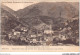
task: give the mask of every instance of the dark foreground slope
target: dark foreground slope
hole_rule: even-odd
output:
[[[19,24],[17,20],[18,20],[15,15],[14,11],[6,6],[2,4],[1,9],[1,26],[2,30],[1,28],[2,32],[8,32],[12,30],[10,29],[12,29],[18,25]]]

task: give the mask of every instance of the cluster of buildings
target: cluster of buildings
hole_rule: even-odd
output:
[[[34,27],[30,29],[27,27],[25,27],[20,25],[18,26],[14,29],[11,30],[13,31],[9,33],[8,36],[10,40],[14,40],[14,41],[18,40],[19,41],[23,41],[27,43],[29,44],[27,45],[53,45],[53,39],[57,37],[59,37],[59,39],[63,38],[64,41],[66,37],[61,35],[54,36],[56,35],[54,35],[55,32],[51,29],[50,25],[49,27],[45,25],[41,26],[41,29],[40,26],[36,28],[34,28]]]

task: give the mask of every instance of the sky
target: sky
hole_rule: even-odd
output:
[[[13,10],[18,11],[16,10],[22,9],[30,5],[34,4],[36,3],[32,2],[30,3],[2,3],[6,6],[7,6]]]

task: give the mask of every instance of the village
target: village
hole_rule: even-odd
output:
[[[13,41],[18,43],[16,44],[21,44],[19,45],[23,44],[30,45],[51,45],[52,46],[54,44],[62,44],[60,42],[64,41],[65,40],[69,38],[65,36],[67,35],[63,35],[59,34],[62,32],[59,33],[59,31],[53,31],[51,27],[49,26],[43,25],[41,26],[40,24],[41,28],[39,27],[38,29],[32,28],[30,29],[27,27],[19,25],[20,26],[18,26],[14,29],[12,29],[12,33],[11,31],[8,35],[9,40],[13,40]],[[64,30],[65,30],[65,29],[64,28]]]

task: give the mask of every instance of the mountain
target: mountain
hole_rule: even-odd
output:
[[[7,11],[15,16],[16,16],[16,12],[10,8],[6,6],[3,4],[1,4],[1,8]]]
[[[57,2],[42,2],[40,3],[34,4],[27,7],[23,9],[17,11],[17,14],[21,17],[25,18],[29,16],[35,16],[39,15],[37,16],[41,15],[46,16],[50,16],[56,18],[60,17],[60,16],[64,18],[71,18],[75,16],[75,14],[78,15],[76,12],[78,12],[77,8],[71,4],[73,4],[73,3],[61,2],[55,3]],[[74,3],[74,4],[75,4],[76,3]],[[21,15],[22,14],[24,15]]]
[[[74,19],[74,18],[78,19],[79,14],[78,11],[79,13],[78,7],[79,9],[78,5],[79,7],[78,3],[76,3],[68,2],[70,3],[66,2],[57,2],[59,3],[53,2],[39,2],[41,3],[34,4],[24,8],[25,9],[21,9],[15,12],[17,13],[17,14],[20,18],[20,22],[24,23],[26,26],[26,24],[31,26],[35,26],[36,24],[39,25],[42,23],[45,23],[46,25],[50,25],[50,24],[56,28],[55,26],[59,26],[59,28],[61,24],[61,27],[63,23],[66,23],[67,19],[69,21]]]
[[[20,23],[16,20],[18,20],[14,15],[14,11],[6,6],[5,7],[2,3],[1,8],[1,24],[2,32],[8,32],[9,31],[18,25]]]
[[[34,4],[24,8],[25,9],[21,9],[17,11],[14,11],[6,6],[2,4],[1,11],[2,14],[1,15],[2,19],[1,17],[2,21],[2,27],[5,27],[5,30],[9,30],[8,31],[14,28],[15,27],[20,23],[26,26],[27,25],[31,27],[33,26],[37,26],[38,24],[38,26],[45,23],[47,25],[52,25],[52,26],[54,29],[58,27],[59,28],[65,26],[61,24],[66,23],[66,21],[70,21],[76,19],[78,19],[79,13],[78,14],[79,10],[78,3],[74,3],[68,2],[70,3],[66,2],[57,2],[59,3],[53,2],[39,2],[41,3]]]

